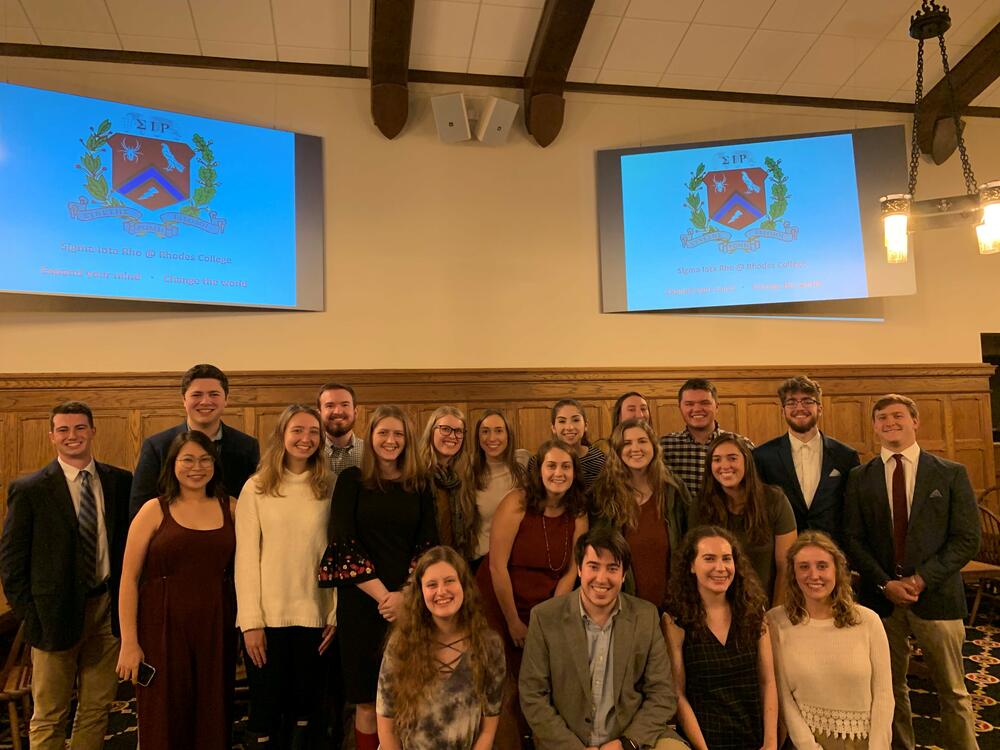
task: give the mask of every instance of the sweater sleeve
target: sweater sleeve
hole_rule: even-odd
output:
[[[894,702],[891,680],[890,653],[887,638],[881,620],[876,613],[866,608],[859,607],[868,633],[872,673],[871,684],[872,701],[869,740],[869,750],[889,750],[891,746]]]
[[[772,642],[772,649],[779,694],[779,703],[782,718],[788,730],[789,735],[797,750],[822,750],[821,746],[816,742],[812,731],[805,721],[799,709],[789,683],[784,648],[794,648],[793,644],[786,643],[786,638],[794,627],[788,620],[783,607],[778,607],[768,612],[766,619]]]
[[[260,565],[261,543],[261,530],[258,509],[259,496],[256,487],[255,478],[251,477],[245,484],[240,494],[236,507],[235,518],[236,548],[234,569],[237,601],[237,625],[244,632],[265,627],[261,596],[261,576]]]
[[[356,518],[359,496],[363,488],[360,471],[357,467],[349,467],[339,475],[333,494],[330,523],[331,531],[329,544],[319,564],[318,580],[320,588],[353,585],[375,579],[378,575],[370,556],[358,537]],[[433,513],[433,501],[431,500],[431,513]]]

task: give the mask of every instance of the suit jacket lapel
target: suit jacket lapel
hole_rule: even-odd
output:
[[[620,594],[621,611],[616,615],[612,633],[613,670],[615,704],[617,705],[622,694],[625,675],[629,664],[634,642],[634,634],[636,622],[632,609],[628,602]]]
[[[593,700],[592,695],[589,668],[589,649],[580,611],[580,605],[578,596],[567,596],[563,617],[565,640],[565,646],[568,650],[575,667],[587,700],[587,706]]]
[[[60,517],[73,528],[76,529],[78,524],[77,515],[65,476],[61,466],[57,460],[48,465],[46,472],[48,484],[54,506]]]
[[[114,537],[116,520],[116,514],[113,507],[116,500],[113,476],[106,465],[95,461],[98,476],[100,481],[103,498],[106,539],[109,551],[111,548],[111,541]]]
[[[795,468],[791,450],[791,439],[787,433],[781,439],[779,453],[781,460],[787,474],[791,479],[791,483],[793,488],[793,492],[789,500],[799,506],[802,511],[806,512],[808,509],[798,480],[798,476]]]
[[[924,507],[930,500],[929,495],[937,473],[937,469],[931,455],[921,449],[919,456],[916,471],[913,494],[908,519],[908,537],[910,529],[914,528],[914,523]]]
[[[885,466],[881,457],[877,456],[868,464],[868,468],[864,491],[871,497],[871,508],[875,525],[875,530],[881,531],[880,535],[885,541],[890,551],[894,550],[892,523],[891,515],[889,509],[889,499],[885,476]]]
[[[820,490],[827,481],[835,481],[829,477],[834,469],[833,458],[833,452],[829,444],[829,439],[826,435],[821,433],[822,441],[822,463],[819,481],[814,497],[814,501],[821,495]]]

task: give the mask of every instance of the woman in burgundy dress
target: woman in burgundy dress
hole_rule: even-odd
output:
[[[540,446],[530,469],[526,488],[512,490],[501,502],[493,519],[488,556],[477,572],[477,581],[482,592],[488,621],[504,638],[509,683],[496,743],[496,748],[517,747],[524,723],[519,731],[512,720],[519,715],[516,687],[530,612],[536,604],[572,590],[577,572],[573,562],[573,547],[577,538],[587,531],[586,493],[580,480],[579,460],[571,447],[558,440],[549,440]]]
[[[118,674],[123,679],[135,680],[143,661],[157,670],[147,686],[136,686],[139,740],[143,750],[175,750],[179,748],[226,750],[231,746],[231,699],[235,668],[236,642],[233,567],[235,548],[234,501],[225,494],[215,443],[199,431],[181,432],[170,445],[160,478],[160,497],[145,503],[130,526],[125,553],[119,603],[122,638]]]

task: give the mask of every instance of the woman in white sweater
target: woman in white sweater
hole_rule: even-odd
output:
[[[250,699],[248,726],[251,749],[306,748],[309,721],[318,708],[317,700],[321,693],[322,661],[319,657],[330,644],[334,631],[337,599],[334,590],[319,588],[316,581],[316,561],[321,558],[327,545],[332,481],[323,455],[324,433],[319,412],[306,405],[291,405],[282,413],[266,448],[257,473],[248,480],[240,495],[235,514],[236,540],[235,579],[237,598],[237,624],[243,634]]]
[[[778,682],[781,713],[789,735],[797,750],[889,750],[894,706],[887,638],[878,614],[854,602],[849,569],[844,554],[825,533],[807,530],[797,538],[787,554],[788,566],[794,577],[787,589],[784,604],[771,610],[766,617],[772,640]]]

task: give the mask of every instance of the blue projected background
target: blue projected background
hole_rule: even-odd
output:
[[[868,294],[852,134],[830,135],[625,155],[620,157],[627,310],[647,310],[860,298]]]
[[[101,297],[291,307],[296,305],[296,243],[295,134],[0,83],[0,290]]]

